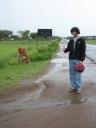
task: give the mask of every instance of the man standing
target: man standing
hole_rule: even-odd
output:
[[[75,27],[73,27],[70,31],[73,36],[73,39],[70,40],[67,46],[68,47],[63,50],[65,52],[69,52],[69,69],[70,79],[71,87],[69,91],[72,92],[76,91],[76,92],[80,94],[81,90],[81,77],[82,73],[79,72],[74,70],[74,68],[76,64],[81,64],[79,63],[83,64],[83,62],[85,59],[85,55],[86,47],[85,40],[83,39],[79,36],[80,32],[79,28]]]

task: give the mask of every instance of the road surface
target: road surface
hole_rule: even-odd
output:
[[[81,94],[73,93],[68,92],[70,86],[68,68],[69,70],[68,59],[68,54],[63,54],[62,50],[64,43],[60,44],[60,48],[56,58],[52,59],[50,63],[50,68],[47,69],[47,71],[40,75],[38,79],[34,81],[30,79],[24,80],[19,84],[22,84],[22,88],[16,90],[10,93],[5,96],[1,96],[0,99],[0,128],[96,128],[96,75],[96,64],[91,61],[91,60],[87,59],[84,63],[86,67],[86,68],[82,76],[82,90]]]

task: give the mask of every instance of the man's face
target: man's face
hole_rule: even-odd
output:
[[[78,34],[75,32],[70,33],[74,36],[72,37],[77,37]]]

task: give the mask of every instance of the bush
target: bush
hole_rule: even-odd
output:
[[[34,50],[32,50],[30,54],[30,58],[32,61],[37,60],[35,61],[40,60],[45,60],[49,59],[53,56],[54,52],[56,52],[58,48],[58,43],[53,43],[43,46],[39,46]]]
[[[31,61],[35,61],[46,60],[51,59],[55,52],[57,51],[59,44],[58,42],[50,42],[52,43],[48,42],[50,43],[41,43],[37,45],[36,44],[32,46],[34,47],[29,47],[27,48],[27,52],[29,56]],[[18,53],[14,52],[16,53],[13,53],[8,55],[6,61],[7,59],[7,64],[13,65],[17,65],[18,63]],[[0,63],[0,67],[2,68],[5,66],[1,64]],[[4,60],[3,61],[4,63]]]

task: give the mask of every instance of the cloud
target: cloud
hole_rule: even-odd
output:
[[[54,29],[54,33],[60,35],[70,35],[70,28],[74,26],[76,26],[80,27],[82,35],[84,35],[95,34],[96,28],[95,29],[96,17],[95,19],[96,9],[95,10],[96,1],[94,0],[2,0],[0,4],[0,17],[1,15],[0,28],[3,29],[13,29],[11,30],[26,29],[35,30],[39,28],[52,28]]]

